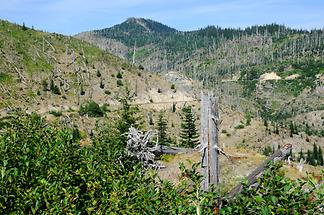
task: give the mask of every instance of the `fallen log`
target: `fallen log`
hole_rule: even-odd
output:
[[[262,176],[263,172],[265,171],[268,164],[271,161],[275,162],[283,160],[290,152],[292,145],[290,144],[286,144],[285,146],[280,149],[279,149],[272,155],[267,159],[258,167],[251,173],[247,176],[247,181],[248,181],[247,185],[250,186],[251,186],[256,183],[257,179]],[[233,199],[235,196],[241,192],[243,188],[243,184],[241,183],[240,183],[229,192],[228,196],[229,200]]]
[[[162,146],[162,150],[161,152],[161,147],[157,148],[157,150],[152,152],[158,156],[164,154],[168,154],[173,155],[181,153],[186,153],[194,151],[194,149],[190,148],[175,147],[171,146]]]

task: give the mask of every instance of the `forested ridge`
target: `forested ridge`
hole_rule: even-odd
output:
[[[122,43],[128,47],[128,52],[123,56],[132,60],[134,47],[137,53],[135,53],[136,63],[141,64],[149,71],[157,71],[176,70],[183,71],[201,80],[205,79],[209,80],[209,77],[228,76],[236,74],[243,68],[247,68],[254,65],[270,64],[287,60],[294,62],[300,62],[314,56],[322,60],[323,52],[323,30],[299,30],[290,28],[283,25],[273,24],[249,27],[244,29],[224,28],[217,26],[209,26],[200,30],[188,31],[178,31],[155,21],[139,18],[130,18],[124,22],[109,28],[93,31],[95,37],[112,39]],[[107,46],[108,51],[112,47]]]
[[[244,29],[224,28],[217,26],[212,26],[192,31],[178,31],[155,21],[141,18],[130,18],[124,22],[112,27],[77,35],[79,37],[95,44],[108,51],[116,54],[127,59],[132,63],[141,66],[150,71],[163,72],[174,70],[184,74],[195,80],[199,80],[207,88],[212,88],[228,108],[244,111],[247,109],[255,115],[261,116],[264,120],[283,121],[302,113],[314,111],[323,110],[322,93],[324,66],[324,29],[307,30],[290,28],[283,25],[275,24],[248,27]]]

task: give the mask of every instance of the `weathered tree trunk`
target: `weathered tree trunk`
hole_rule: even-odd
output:
[[[202,173],[204,176],[204,180],[202,181],[201,188],[207,191],[212,183],[214,185],[219,185],[219,172],[218,149],[218,126],[219,122],[218,111],[218,107],[216,103],[216,98],[211,94],[201,93],[201,129],[200,133],[201,133],[200,139],[201,143],[201,148],[200,150],[202,159],[201,163]]]
[[[201,95],[201,119],[200,117],[201,123],[200,134],[201,156],[202,160],[201,161],[201,172],[204,177],[205,175],[205,177],[201,184],[202,190],[208,191],[208,187],[209,176],[208,171],[208,123],[208,96],[202,92]]]
[[[210,179],[209,183],[211,184],[218,185],[220,181],[219,178],[219,166],[218,145],[218,123],[219,125],[218,107],[216,102],[216,98],[213,95],[209,94],[209,144],[210,150],[209,148],[210,158],[209,162],[210,168]]]

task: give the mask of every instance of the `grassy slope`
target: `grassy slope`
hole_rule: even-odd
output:
[[[101,105],[106,104],[111,112],[109,115],[112,119],[118,115],[114,112],[120,107],[118,100],[124,93],[125,86],[129,87],[134,96],[134,103],[142,105],[144,112],[141,117],[144,122],[144,126],[148,127],[146,112],[153,112],[154,122],[157,117],[156,110],[165,110],[169,112],[172,106],[172,101],[181,100],[192,100],[190,92],[186,92],[176,85],[177,90],[171,90],[171,83],[157,74],[152,74],[133,66],[121,59],[103,51],[95,46],[72,37],[68,37],[57,34],[51,34],[30,29],[25,29],[21,26],[4,21],[0,21],[0,103],[0,115],[5,114],[7,108],[21,107],[28,112],[35,111],[53,120],[66,117],[76,120],[78,125],[87,130],[95,125],[95,119],[82,118],[77,114],[78,108],[89,100],[93,100]],[[52,92],[50,86],[52,81],[59,88],[60,96]],[[52,116],[49,112],[63,112],[62,116],[58,117]],[[179,113],[172,115],[178,123]],[[150,102],[171,102],[155,105]],[[121,82],[123,86],[118,86],[117,82]],[[85,91],[82,96],[80,90]]]
[[[23,29],[23,27],[9,23],[5,21],[0,21],[0,45],[1,49],[0,68],[0,80],[7,93],[1,90],[1,97],[3,98],[1,106],[5,106],[5,102],[14,105],[16,100],[18,99],[30,104],[34,102],[29,99],[34,98],[38,101],[51,96],[54,102],[64,96],[70,101],[75,101],[81,85],[85,92],[85,96],[80,96],[82,101],[92,98],[100,103],[104,103],[110,100],[114,100],[121,92],[121,87],[116,86],[119,79],[125,87],[127,83],[134,92],[137,84],[137,92],[140,96],[153,88],[161,88],[166,93],[170,88],[170,84],[157,75],[149,74],[108,53],[105,53],[98,48],[94,46],[74,38],[56,34],[50,34],[30,29]],[[48,83],[48,89],[51,79],[59,87],[62,95],[55,95],[51,93],[43,91],[43,83],[45,79]],[[105,85],[102,90],[99,85],[101,81]],[[122,78],[117,77],[118,72],[122,74]],[[41,94],[38,98],[36,94]]]

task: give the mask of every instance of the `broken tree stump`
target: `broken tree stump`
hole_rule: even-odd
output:
[[[128,154],[135,157],[141,162],[142,162],[145,168],[151,168],[158,169],[162,167],[164,167],[155,161],[155,152],[160,150],[160,148],[157,144],[153,147],[149,147],[150,140],[154,132],[150,131],[149,131],[144,134],[140,131],[132,127],[131,126],[128,133],[126,149]]]

